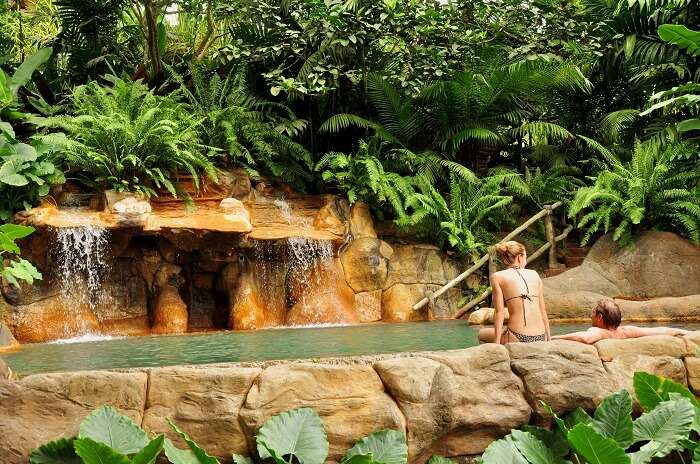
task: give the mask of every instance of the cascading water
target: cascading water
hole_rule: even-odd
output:
[[[298,287],[297,293],[300,293],[300,298],[296,303],[298,304],[307,305],[307,296],[312,287],[322,285],[322,268],[328,267],[329,263],[333,257],[333,247],[331,241],[320,240],[316,240],[300,237],[291,237],[287,239],[287,258],[289,265],[289,274]],[[317,308],[307,308],[313,312],[317,313]],[[316,313],[317,318],[321,316]]]
[[[92,311],[108,298],[103,291],[102,285],[103,279],[109,270],[109,266],[105,258],[108,248],[109,233],[106,229],[90,225],[57,229],[56,234],[56,242],[55,257],[57,261],[60,285],[66,311],[88,309]],[[77,330],[79,335],[83,335],[89,332],[86,324],[78,322]]]

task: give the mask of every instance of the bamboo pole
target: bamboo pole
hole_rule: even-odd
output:
[[[438,298],[448,290],[462,281],[482,266],[489,260],[490,254],[486,252],[474,265],[447,283],[432,294],[432,298]],[[512,239],[521,233],[538,220],[546,215],[551,214],[549,213],[563,204],[561,202],[557,202],[550,206],[550,210],[544,209],[530,218],[520,226],[504,237],[501,241],[504,242]],[[414,311],[419,309],[428,303],[428,298],[423,298],[413,306]]]
[[[548,213],[544,218],[545,233],[546,239],[550,246],[548,256],[548,268],[551,269],[557,267],[556,250],[556,244],[553,224],[552,217],[552,211],[550,206],[544,206]]]

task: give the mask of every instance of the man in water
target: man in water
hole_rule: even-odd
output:
[[[591,315],[592,327],[585,331],[553,336],[552,339],[562,339],[571,340],[583,343],[592,344],[604,339],[625,339],[656,335],[668,335],[675,336],[688,334],[689,331],[682,329],[663,327],[655,327],[645,328],[633,326],[621,326],[621,312],[619,306],[612,300],[600,300],[592,311]]]

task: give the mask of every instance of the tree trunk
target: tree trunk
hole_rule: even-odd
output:
[[[158,37],[158,29],[157,20],[159,7],[157,0],[144,0],[144,16],[146,28],[145,33],[147,57],[148,61],[147,66],[149,78],[149,82],[154,83],[159,79],[162,73],[162,66],[159,48]]]

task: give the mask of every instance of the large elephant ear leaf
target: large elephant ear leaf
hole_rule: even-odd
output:
[[[517,449],[531,464],[564,464],[563,458],[558,456],[541,441],[532,434],[518,430],[512,430],[513,441]]]
[[[494,441],[487,447],[482,456],[482,464],[530,464],[522,455],[515,445],[512,436],[508,435],[502,439]]]
[[[188,445],[190,453],[184,452],[178,453],[176,452],[170,453],[174,455],[178,455],[180,459],[186,459],[181,461],[177,461],[170,460],[175,464],[220,464],[217,459],[207,454],[205,450],[200,447],[188,434],[181,430],[168,418],[168,422],[170,426],[183,440]],[[166,448],[166,456],[171,457],[167,450],[172,449],[179,451],[183,451],[169,446],[173,443],[167,443]],[[196,460],[191,460],[192,456]]]
[[[521,427],[522,431],[530,433],[536,438],[541,441],[558,456],[564,458],[569,454],[570,450],[569,444],[566,438],[560,430],[550,430],[542,427],[531,425],[525,425]]]
[[[302,464],[323,464],[328,454],[329,447],[324,427],[319,415],[311,408],[300,408],[291,410],[270,418],[260,429],[257,436],[257,448],[261,459],[272,458],[278,462],[284,462],[284,456],[292,455]]]
[[[664,457],[672,451],[683,447],[681,441],[688,438],[691,430],[695,415],[695,409],[688,399],[672,393],[673,400],[662,402],[650,412],[643,415],[633,422],[634,442],[647,441],[648,448],[656,449],[654,457]]]
[[[633,379],[633,385],[637,399],[644,410],[649,411],[653,409],[660,403],[670,399],[669,393],[676,393],[681,395],[691,401],[694,406],[700,407],[700,403],[690,391],[685,386],[666,378],[661,377],[645,372],[635,372]]]
[[[373,462],[383,464],[406,464],[408,460],[408,449],[405,436],[402,432],[391,430],[381,430],[361,439],[348,451],[343,459],[342,463],[344,463],[354,456],[361,455],[371,455]]]
[[[633,425],[631,416],[632,412],[632,400],[628,391],[623,389],[608,396],[604,399],[595,411],[594,419],[591,421],[590,425],[603,436],[614,439],[623,449],[629,448],[633,441]]]
[[[132,464],[128,457],[116,451],[109,446],[86,437],[76,439],[74,443],[74,447],[77,455],[81,457],[83,464]]]
[[[148,443],[149,444],[136,454],[132,459],[132,464],[154,464],[163,449],[165,436],[160,434]]]
[[[453,460],[443,456],[438,455],[434,455],[428,460],[427,464],[457,464]]]
[[[235,464],[254,464],[254,460],[249,457],[238,454],[232,454],[232,459],[234,463]]]
[[[630,458],[625,452],[613,439],[605,437],[597,432],[592,426],[585,424],[578,424],[571,429],[567,435],[568,440],[575,452],[581,456],[590,464],[631,464]]]
[[[86,417],[81,424],[79,430],[79,438],[88,438],[111,448],[115,451],[124,455],[129,455],[137,453],[149,444],[147,433],[126,416],[120,414],[113,408],[109,406],[102,406],[94,411]]]
[[[80,458],[76,455],[73,444],[75,438],[64,438],[49,442],[32,451],[29,460],[30,464],[81,464]]]

